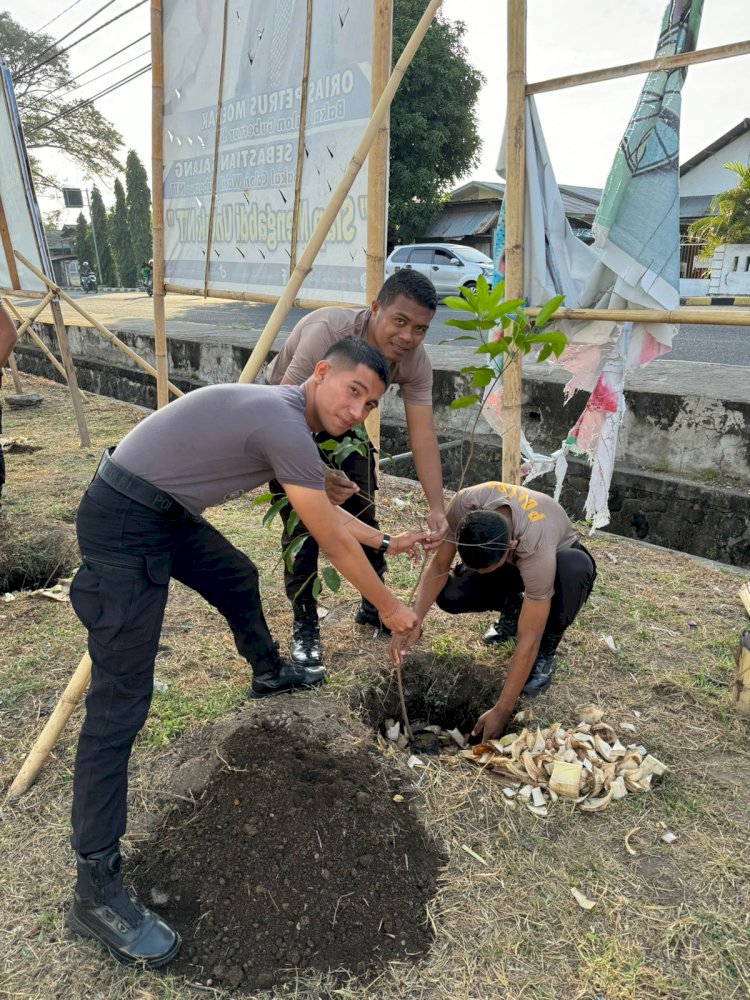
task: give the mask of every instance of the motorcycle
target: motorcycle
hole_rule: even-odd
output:
[[[82,273],[80,279],[82,288],[87,295],[90,292],[96,293],[98,289],[98,285],[96,273],[92,271],[86,273]]]

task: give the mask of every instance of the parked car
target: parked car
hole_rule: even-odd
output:
[[[405,268],[417,270],[432,280],[439,296],[457,295],[461,286],[472,290],[476,288],[477,278],[483,274],[491,287],[493,276],[493,262],[487,255],[473,248],[454,244],[430,243],[396,247],[387,258],[385,268],[386,277],[390,276],[400,269]]]

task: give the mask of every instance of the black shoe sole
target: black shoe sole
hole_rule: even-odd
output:
[[[178,954],[182,946],[182,937],[175,931],[176,938],[175,943],[170,951],[164,955],[152,960],[136,959],[122,953],[113,945],[102,938],[94,931],[69,912],[66,921],[68,928],[74,933],[82,937],[95,940],[99,943],[119,962],[124,965],[131,965],[145,967],[151,969],[158,969],[172,961]]]
[[[307,684],[302,684],[265,692],[257,692],[252,687],[248,689],[248,697],[255,700],[258,700],[279,695],[292,694],[298,691],[309,691],[319,686],[325,681],[324,677],[317,681]]]
[[[482,643],[487,646],[491,646],[511,642],[515,642],[518,636],[514,633],[513,635],[504,637],[499,636],[490,638],[482,637]]]

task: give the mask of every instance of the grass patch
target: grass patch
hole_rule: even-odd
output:
[[[428,915],[436,933],[432,952],[418,966],[392,965],[371,985],[303,975],[285,995],[302,1000],[334,996],[351,1000],[468,1000],[501,997],[540,1000],[706,1000],[747,995],[750,984],[750,874],[747,727],[732,713],[730,696],[734,654],[745,617],[737,598],[739,574],[612,536],[587,537],[601,573],[590,600],[563,642],[555,684],[532,705],[539,724],[574,722],[576,704],[598,702],[615,728],[625,721],[637,728],[633,738],[650,749],[671,768],[650,794],[630,796],[599,815],[586,816],[560,804],[543,820],[507,805],[499,785],[467,767],[429,767],[413,797],[427,828],[444,846],[449,861]],[[3,809],[0,839],[0,991],[11,1000],[44,997],[83,1000],[96,996],[142,1000],[195,1000],[206,993],[167,973],[156,975],[116,966],[92,944],[68,937],[63,926],[74,871],[68,842],[72,763],[83,710],[76,709],[32,793]],[[249,675],[223,619],[189,590],[172,586],[155,674],[168,688],[156,692],[147,725],[136,743],[131,768],[133,807],[127,844],[149,841],[144,822],[155,773],[173,768],[183,734],[215,721],[243,703]],[[56,385],[23,377],[46,397],[40,409],[6,412],[8,434],[28,437],[41,450],[8,454],[7,506],[2,528],[34,519],[70,524],[104,445],[114,443],[144,414],[138,409],[91,396],[85,405],[94,447],[80,449],[67,393]],[[26,596],[0,606],[0,783],[9,784],[86,648],[85,633],[69,606]],[[346,584],[338,595],[323,593],[322,641],[332,681],[318,695],[340,705],[380,709],[368,691],[393,688],[384,643],[351,622],[358,595]],[[466,677],[469,662],[479,677],[500,678],[513,646],[485,648],[480,639],[494,615],[449,616],[435,610],[428,619],[420,646],[420,698],[436,713],[453,698],[452,680]],[[257,562],[269,625],[285,651],[292,623],[279,560],[279,524],[262,528],[262,511],[243,498],[211,511],[209,519]],[[414,525],[422,512],[416,490],[383,476],[383,524],[391,533]],[[388,583],[407,599],[418,574],[403,558],[389,561]],[[569,892],[575,886],[596,902],[584,913]],[[601,639],[609,634],[620,651],[613,654]],[[668,829],[678,837],[671,846],[660,839]],[[483,865],[462,849],[464,844],[486,861]]]

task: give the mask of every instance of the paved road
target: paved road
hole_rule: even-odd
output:
[[[208,340],[255,343],[273,309],[270,305],[216,300],[169,294],[166,298],[167,327],[177,336],[185,335]],[[675,341],[673,350],[664,360],[701,362],[746,367],[750,367],[750,327],[706,326],[683,326]],[[88,296],[81,292],[74,292],[73,297],[82,300],[82,306],[114,329],[134,329],[145,333],[149,328],[153,318],[152,301],[142,292],[103,293]],[[462,331],[444,325],[446,321],[457,314],[440,304],[427,337],[427,343],[437,344],[446,339],[460,335]],[[300,309],[290,310],[282,329],[282,338],[306,312]],[[467,352],[471,350],[471,344],[465,341]],[[192,328],[181,324],[198,324]]]

